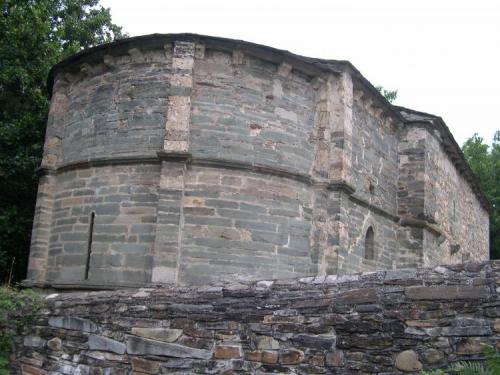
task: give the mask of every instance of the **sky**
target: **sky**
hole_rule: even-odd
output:
[[[101,5],[111,8],[112,21],[121,26],[131,36],[159,33],[179,33],[186,32],[244,40],[287,50],[304,56],[351,61],[372,84],[399,91],[395,104],[441,116],[460,145],[476,132],[490,145],[496,130],[500,130],[500,121],[497,111],[500,107],[500,1],[494,0],[328,0],[244,0],[101,0]]]

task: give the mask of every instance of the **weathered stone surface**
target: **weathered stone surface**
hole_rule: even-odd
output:
[[[218,359],[224,359],[241,358],[242,356],[242,350],[241,346],[237,345],[216,345],[214,351],[214,357]]]
[[[34,336],[30,335],[24,337],[24,345],[30,347],[38,348],[39,347],[43,347],[45,344],[46,342],[47,341],[38,336]]]
[[[444,359],[444,354],[442,351],[432,348],[431,348],[424,351],[423,356],[424,361],[429,364],[436,364],[442,362]]]
[[[160,363],[155,361],[148,360],[140,358],[132,358],[131,362],[132,368],[134,371],[142,373],[151,374],[158,374],[160,371]]]
[[[146,328],[132,327],[131,332],[134,336],[135,335],[160,341],[169,342],[174,342],[181,336],[183,331],[179,329],[155,328]]]
[[[341,351],[333,351],[333,352],[329,352],[326,356],[326,365],[329,367],[343,367],[344,365],[344,357]]]
[[[62,341],[60,338],[56,337],[47,341],[47,347],[55,351],[60,351],[62,348]]]
[[[99,350],[112,352],[118,354],[124,354],[126,350],[126,345],[116,340],[112,339],[108,337],[95,335],[90,335],[88,341],[88,345],[90,350]]]
[[[212,352],[207,350],[193,348],[176,344],[162,342],[130,336],[127,339],[126,349],[128,354],[141,355],[151,355],[166,356],[180,358],[189,358],[208,359],[212,357]]]
[[[245,352],[245,359],[249,361],[261,362],[267,364],[272,364],[277,363],[278,359],[278,352],[276,351],[262,350],[264,351],[258,350],[256,351],[249,351]]]
[[[47,375],[47,373],[45,370],[28,365],[23,364],[22,366],[21,364],[21,374],[24,375]]]
[[[389,105],[351,65],[343,61],[315,60],[244,42],[190,35],[155,35],[108,45],[105,50],[90,50],[56,66],[51,77],[51,103],[34,222],[27,284],[73,287],[149,286],[159,284],[194,285],[221,284],[236,280],[271,280],[311,276],[314,283],[338,282],[351,272],[392,270],[373,277],[385,279],[385,284],[420,285],[418,274],[391,269],[454,263],[469,260],[479,261],[488,259],[488,204],[457,145],[439,117]],[[374,304],[378,300],[367,287],[337,295],[339,303]],[[479,299],[484,293],[463,292],[460,298]],[[485,285],[486,281],[480,274],[472,285]],[[454,273],[439,269],[442,275]],[[272,288],[261,283],[261,289]]]
[[[446,286],[444,287],[413,287],[407,288],[405,292],[409,299],[420,300],[443,300],[466,299],[485,299],[488,295],[488,290],[483,287],[459,286]]]
[[[477,339],[469,338],[468,338],[460,340],[457,344],[457,348],[456,350],[458,354],[473,354],[482,353],[486,344]]]
[[[88,319],[76,317],[66,316],[53,316],[55,317],[50,317],[48,322],[49,326],[54,327],[92,333],[97,331],[98,327],[95,323]]]
[[[371,288],[367,288],[365,289],[361,289],[344,292],[339,294],[338,299],[338,303],[355,304],[373,303],[377,301],[376,289]]]
[[[284,350],[279,352],[279,361],[281,364],[288,365],[293,365],[302,363],[304,359],[304,355],[303,351],[296,349],[287,349],[289,350]]]
[[[400,353],[396,356],[395,363],[397,368],[402,371],[407,372],[419,372],[422,368],[422,363],[418,359],[417,354],[412,350],[407,350]]]
[[[278,341],[273,338],[269,336],[257,336],[256,340],[256,344],[258,349],[279,349],[280,346]]]
[[[254,373],[339,374],[416,372],[448,367],[455,361],[480,355],[485,345],[498,346],[497,328],[498,320],[492,312],[499,303],[498,289],[489,287],[486,299],[413,299],[408,291],[416,286],[404,278],[392,280],[389,285],[382,271],[333,278],[325,277],[278,280],[264,288],[262,283],[244,281],[219,287],[207,286],[196,288],[152,288],[138,293],[137,289],[78,293],[60,293],[47,299],[47,308],[36,317],[24,336],[17,339],[13,375],[20,375],[22,365],[63,374],[77,373],[106,375],[111,367],[115,373],[158,374],[175,373],[182,374],[211,372]],[[438,269],[416,269],[417,280],[430,289],[452,287],[471,286],[480,273],[482,279],[500,280],[500,260],[473,266],[454,265],[452,276]],[[372,289],[369,295],[377,297],[377,303],[359,303],[362,289]],[[176,342],[166,342],[138,335],[148,335]],[[346,299],[349,295],[353,296],[353,304]],[[339,294],[345,302],[338,304]],[[428,296],[421,290],[418,296]],[[70,322],[61,317],[71,317]]]

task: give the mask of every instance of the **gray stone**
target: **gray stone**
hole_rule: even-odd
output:
[[[202,349],[198,349],[172,343],[168,343],[136,337],[130,336],[127,339],[127,353],[134,355],[152,355],[182,358],[209,359],[212,357],[212,351]]]
[[[183,331],[180,329],[158,328],[147,328],[133,327],[130,332],[135,335],[160,341],[167,342],[174,342],[181,336]]]
[[[60,338],[56,337],[53,338],[47,341],[47,347],[54,351],[60,351],[62,348],[62,341]]]
[[[53,327],[79,331],[92,333],[97,331],[98,327],[95,323],[88,319],[76,317],[66,316],[51,316],[48,322],[49,326]]]
[[[24,341],[23,342],[25,346],[30,347],[39,348],[44,346],[46,342],[47,341],[38,336],[29,335],[24,337]]]
[[[103,336],[94,335],[90,335],[88,340],[89,350],[99,350],[106,351],[118,354],[124,354],[126,350],[126,345],[116,340]]]
[[[422,363],[418,359],[417,354],[412,350],[406,350],[399,353],[396,357],[395,364],[398,369],[405,372],[418,372],[423,368]]]

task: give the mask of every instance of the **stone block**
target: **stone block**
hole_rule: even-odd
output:
[[[62,341],[60,338],[56,337],[53,338],[47,341],[47,347],[52,350],[55,351],[60,351],[62,348]]]
[[[272,337],[268,336],[257,336],[255,342],[256,340],[256,345],[258,349],[279,349],[280,345],[279,342]]]
[[[21,375],[47,375],[47,373],[45,370],[32,366],[24,364],[22,364],[21,367]]]
[[[335,350],[337,351],[332,351],[327,353],[325,360],[326,360],[326,365],[329,367],[340,367],[344,366],[345,362],[344,361],[344,357],[343,352]]]
[[[486,345],[486,343],[482,342],[478,339],[472,338],[464,338],[466,339],[462,339],[457,343],[456,348],[456,353],[459,354],[464,354],[468,355],[473,354],[477,354],[482,353]]]
[[[174,342],[181,336],[183,332],[181,329],[159,328],[148,328],[132,327],[131,332],[134,335],[165,342]]]
[[[179,358],[211,359],[212,355],[212,351],[194,348],[172,343],[168,343],[131,336],[127,337],[127,353],[133,355],[146,355],[163,356]]]
[[[160,371],[160,363],[158,362],[145,359],[136,357],[131,359],[132,369],[136,372],[140,373],[153,374],[158,374]]]
[[[99,350],[106,351],[118,354],[124,354],[126,350],[126,345],[116,340],[103,336],[94,335],[90,335],[88,339],[88,345],[90,350]]]
[[[416,352],[412,350],[406,350],[401,352],[396,356],[395,360],[395,364],[398,369],[404,372],[418,372],[423,368],[422,363],[418,359]]]
[[[88,319],[78,317],[64,316],[51,316],[48,322],[49,326],[53,327],[79,331],[82,332],[94,333],[98,330],[98,326],[95,323]]]
[[[296,365],[302,363],[304,360],[305,356],[303,351],[296,349],[286,349],[288,350],[283,350],[279,352],[279,363],[280,363],[284,365]]]
[[[376,290],[372,288],[364,288],[362,289],[357,289],[339,293],[335,301],[336,302],[346,304],[359,304],[374,303],[378,301]]]
[[[418,287],[410,287],[405,289],[406,297],[412,300],[443,300],[466,299],[480,300],[488,297],[488,290],[484,287],[478,287],[462,285],[458,286]]]
[[[38,336],[28,335],[30,336],[25,336],[23,341],[24,345],[24,346],[36,348],[40,348],[44,346],[46,342],[46,340]]]
[[[241,358],[242,356],[242,349],[240,345],[216,345],[214,351],[214,358],[219,359],[232,359]]]

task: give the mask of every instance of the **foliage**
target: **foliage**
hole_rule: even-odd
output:
[[[33,319],[35,315],[43,306],[43,302],[40,296],[31,290],[27,290],[19,291],[12,288],[0,287],[0,375],[8,375],[8,369],[9,357],[11,350],[13,337],[21,332]]]
[[[482,138],[475,134],[462,145],[463,153],[471,168],[477,177],[481,186],[492,206],[492,212],[490,216],[490,255],[492,259],[500,259],[500,131],[496,131],[491,147],[484,143]]]
[[[474,361],[461,361],[454,363],[447,370],[438,369],[430,371],[424,371],[422,375],[444,375],[448,374],[461,375],[493,375],[500,374],[500,353],[491,346],[485,346],[484,351],[485,359],[485,363]]]
[[[375,86],[376,89],[391,103],[393,103],[396,99],[398,94],[398,90],[387,90],[381,86]]]
[[[110,11],[99,5],[99,0],[1,0],[0,5],[0,269],[9,270],[15,257],[13,273],[14,280],[20,280],[25,276],[36,193],[37,182],[34,175],[35,168],[39,166],[41,159],[44,134],[48,111],[48,99],[46,81],[50,68],[60,60],[82,49],[122,37],[121,28],[111,22]]]

